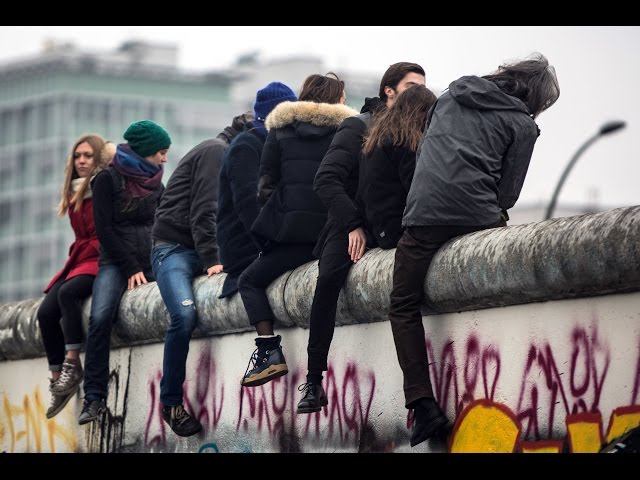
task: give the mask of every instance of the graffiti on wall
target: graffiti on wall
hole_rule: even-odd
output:
[[[215,361],[212,356],[209,349],[205,349],[198,358],[194,378],[186,379],[183,385],[183,396],[185,408],[199,420],[205,430],[214,430],[220,421],[224,400],[224,385],[217,378]],[[144,441],[147,447],[162,445],[166,442],[167,427],[162,418],[160,396],[160,385],[163,370],[159,369],[151,375],[148,384],[148,395],[150,407],[145,424]]]
[[[553,439],[533,441],[520,441],[522,426],[515,413],[506,406],[489,400],[476,400],[469,404],[457,417],[450,443],[449,450],[454,453],[468,452],[483,453],[509,453],[513,452],[534,453],[561,453],[565,448],[572,453],[594,453],[599,451],[603,445],[640,425],[640,405],[615,408],[611,415],[605,436],[601,413],[581,413],[566,416],[566,437],[559,439]]]
[[[75,430],[68,424],[75,425],[75,418],[66,418],[72,416],[69,409],[58,417],[51,419],[47,419],[45,413],[47,408],[44,402],[39,386],[36,386],[32,393],[23,395],[22,403],[13,404],[5,393],[3,395],[0,419],[0,449],[9,452],[39,452],[76,451],[78,447],[78,442]]]
[[[629,405],[616,408],[611,414],[606,435],[603,432],[600,404],[604,383],[608,373],[611,356],[609,346],[602,341],[595,326],[588,331],[583,326],[572,329],[569,352],[561,355],[555,353],[549,343],[530,345],[525,361],[515,410],[494,400],[503,361],[494,343],[483,346],[480,339],[473,335],[467,339],[464,355],[460,362],[456,357],[452,342],[446,342],[439,358],[435,356],[433,347],[427,338],[429,357],[436,360],[431,363],[431,375],[435,394],[444,410],[452,404],[457,419],[450,442],[450,450],[458,452],[562,451],[565,442],[570,452],[597,452],[603,445],[630,429],[640,425],[640,408],[637,404],[640,372],[640,352],[632,381],[633,389]],[[553,438],[566,430],[566,438]],[[520,437],[529,440],[520,442]]]
[[[369,370],[363,372],[355,362],[350,362],[339,373],[332,364],[325,374],[324,384],[329,404],[319,412],[307,415],[296,414],[297,404],[301,397],[298,386],[305,382],[303,373],[298,369],[265,385],[251,389],[241,388],[239,392],[239,401],[237,429],[264,431],[273,436],[278,436],[284,431],[295,431],[297,425],[302,425],[302,436],[319,439],[337,441],[343,444],[359,442],[360,434],[368,423],[376,385],[375,374]]]

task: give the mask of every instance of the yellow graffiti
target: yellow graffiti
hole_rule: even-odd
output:
[[[636,427],[640,426],[640,406],[629,406],[627,407],[621,407],[614,410],[611,415],[606,441],[608,443],[612,441],[612,440],[621,436],[628,431]]]
[[[583,414],[569,415],[566,418],[567,431],[569,438],[570,449],[572,453],[596,453],[600,450],[602,443],[602,420],[600,414],[596,414],[582,413]]]
[[[522,453],[560,453],[562,450],[562,442],[546,441],[542,441],[538,442],[523,442],[522,447]]]
[[[468,452],[509,452],[520,451],[524,453],[560,453],[563,449],[563,440],[554,439],[533,441],[518,441],[521,427],[514,414],[508,407],[485,399],[472,402],[462,411],[455,424],[450,449],[451,453]],[[640,404],[614,408],[609,423],[606,440],[604,442],[602,417],[600,413],[583,413],[568,415],[566,419],[567,442],[571,453],[598,453],[604,444],[608,443],[640,425]]]
[[[0,449],[12,452],[41,452],[48,446],[48,452],[56,452],[56,440],[60,440],[67,451],[76,451],[78,444],[74,429],[65,428],[58,424],[55,419],[46,419],[45,408],[39,387],[36,387],[32,395],[24,395],[22,404],[12,404],[5,393],[3,397],[2,408],[3,415],[0,416]]]
[[[514,451],[520,432],[520,427],[511,413],[505,407],[482,400],[469,404],[461,414],[456,424],[450,450],[453,453],[510,453]]]

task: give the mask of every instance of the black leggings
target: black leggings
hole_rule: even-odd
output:
[[[68,280],[61,279],[54,284],[46,295],[38,310],[37,316],[48,360],[50,370],[60,370],[65,357],[66,350],[80,349],[83,341],[82,316],[82,307],[84,300],[90,296],[95,276],[91,275],[80,275]]]

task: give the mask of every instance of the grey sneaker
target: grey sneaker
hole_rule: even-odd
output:
[[[106,409],[106,405],[104,400],[98,400],[90,401],[85,398],[82,411],[77,422],[81,425],[89,423],[96,420]]]
[[[65,359],[61,374],[57,381],[50,386],[50,392],[60,395],[71,393],[75,393],[83,379],[84,374],[80,358],[76,360]]]
[[[69,401],[75,394],[77,392],[78,388],[75,389],[69,393],[65,394],[57,394],[52,391],[53,386],[57,383],[57,380],[53,380],[52,378],[49,378],[50,383],[49,390],[52,392],[49,407],[46,412],[46,418],[48,419],[52,418],[58,414],[66,405]]]

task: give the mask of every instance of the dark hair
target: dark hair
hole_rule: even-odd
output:
[[[324,103],[335,104],[339,102],[344,93],[344,82],[340,80],[334,72],[329,72],[325,75],[313,74],[306,78],[302,86],[298,99],[300,101],[309,101],[319,103]]]
[[[402,146],[412,151],[416,151],[424,130],[428,113],[437,99],[434,93],[423,85],[413,85],[402,92],[393,105],[381,114],[372,128],[364,144],[363,151],[367,156],[378,146],[382,144],[384,138],[390,138],[394,145]]]
[[[548,60],[541,53],[536,53],[526,59],[516,63],[502,65],[495,73],[482,77],[493,82],[505,93],[523,101],[534,118],[555,103],[559,97],[560,93],[559,85],[554,67],[550,66]]]
[[[379,97],[384,103],[387,100],[387,96],[384,90],[387,86],[395,90],[397,86],[404,78],[409,73],[415,73],[426,76],[424,69],[419,65],[415,63],[403,62],[398,62],[389,67],[384,74],[381,80],[379,91]]]

